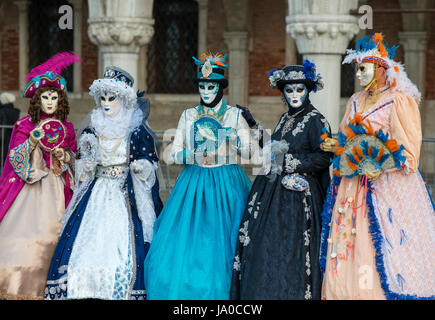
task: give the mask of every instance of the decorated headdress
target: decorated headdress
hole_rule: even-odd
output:
[[[101,79],[94,80],[90,88],[90,95],[93,96],[95,101],[98,106],[100,105],[100,96],[108,92],[115,94],[123,100],[125,108],[130,108],[137,107],[137,96],[133,88],[134,79],[128,72],[118,67],[114,66],[110,66],[105,68],[103,75]]]
[[[281,92],[286,84],[297,83],[304,83],[307,87],[309,91],[313,91],[315,92],[322,89],[324,85],[320,74],[316,73],[316,65],[308,60],[305,60],[303,65],[295,65],[287,66],[282,69],[274,69],[269,72],[269,76],[270,86],[273,88],[278,88]]]
[[[25,80],[29,81],[24,90],[22,96],[28,98],[32,98],[38,89],[44,87],[54,87],[64,91],[67,95],[67,87],[66,80],[61,75],[61,71],[67,68],[67,67],[75,62],[80,62],[79,56],[73,52],[61,52],[52,57],[44,63],[32,69],[30,73],[26,76]]]
[[[224,63],[227,55],[217,54],[207,54],[203,53],[200,57],[200,60],[194,57],[192,57],[195,63],[200,69],[198,73],[197,79],[194,80],[197,82],[201,81],[210,82],[217,82],[221,84],[223,88],[228,87],[228,81],[224,75],[225,69],[227,69],[228,65]]]
[[[386,80],[392,91],[399,91],[409,95],[419,102],[421,97],[421,94],[416,86],[411,82],[406,73],[402,64],[393,60],[395,56],[398,45],[389,48],[387,43],[384,44],[382,33],[375,33],[372,37],[366,36],[359,40],[356,45],[356,50],[348,49],[347,54],[343,61],[343,64],[350,63],[374,63],[386,69]]]

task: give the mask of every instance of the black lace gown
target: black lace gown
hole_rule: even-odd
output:
[[[329,180],[330,153],[323,152],[320,148],[320,138],[324,127],[330,137],[330,127],[326,120],[313,106],[310,105],[291,117],[287,113],[283,114],[272,136],[273,140],[286,140],[289,145],[289,152],[284,156],[283,173],[274,177],[261,175],[257,176],[252,187],[240,227],[237,247],[234,262],[231,289],[231,299],[320,299],[321,284],[319,262],[321,230],[321,214],[324,199]],[[307,179],[309,186],[305,191],[294,191],[286,189],[281,183],[281,178],[290,173],[299,173]]]

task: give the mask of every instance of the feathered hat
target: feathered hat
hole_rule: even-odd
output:
[[[297,83],[304,83],[307,87],[309,91],[313,91],[315,92],[322,89],[324,85],[320,74],[316,73],[316,68],[315,64],[306,59],[302,65],[295,65],[287,66],[282,69],[274,69],[269,72],[269,76],[270,86],[273,88],[278,88],[281,92],[286,84]]]
[[[387,43],[384,44],[383,39],[383,35],[380,33],[375,33],[372,37],[366,36],[361,39],[357,42],[355,50],[351,49],[347,49],[347,54],[343,61],[343,64],[350,63],[374,63],[386,69],[386,80],[392,91],[400,91],[412,97],[419,102],[421,98],[421,94],[416,86],[411,82],[406,73],[402,64],[393,60],[395,56],[398,45],[389,48]]]
[[[80,62],[79,56],[73,52],[62,52],[56,54],[44,63],[32,69],[24,80],[29,81],[24,90],[22,96],[28,98],[32,98],[37,90],[38,89],[44,87],[54,87],[64,91],[67,95],[67,84],[65,79],[61,75],[61,71],[67,68],[67,67],[75,62]]]
[[[198,73],[197,78],[195,82],[205,81],[206,82],[217,82],[221,84],[224,89],[228,86],[228,81],[224,75],[225,71],[228,67],[228,65],[224,63],[227,55],[217,54],[207,54],[203,53],[200,57],[200,59],[193,57],[194,63],[201,69]]]

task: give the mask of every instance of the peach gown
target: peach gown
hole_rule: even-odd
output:
[[[36,182],[32,184],[25,184],[11,206],[0,224],[0,299],[8,299],[43,300],[45,287],[51,259],[55,249],[62,226],[61,222],[65,209],[64,184],[63,177],[55,175],[52,170],[46,167],[42,152],[38,146],[31,154],[30,159],[31,166],[30,177]]]
[[[400,170],[392,169],[381,174],[375,181],[371,182],[372,192],[360,184],[365,177],[358,176],[351,178],[342,177],[338,185],[331,184],[331,188],[337,188],[335,201],[327,198],[322,218],[325,219],[322,239],[323,247],[320,264],[324,267],[322,290],[322,299],[353,299],[403,299],[434,298],[435,290],[435,222],[434,207],[418,168],[420,150],[422,138],[420,116],[417,102],[404,94],[389,89],[379,95],[376,105],[362,115],[377,130],[381,129],[389,134],[390,139],[394,139],[405,147],[406,167]],[[362,91],[354,94],[348,102],[345,114],[340,126],[341,133],[348,120],[361,110],[361,106],[369,92]],[[355,221],[351,222],[353,212]]]

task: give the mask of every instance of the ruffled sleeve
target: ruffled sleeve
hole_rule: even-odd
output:
[[[414,99],[403,94],[399,94],[394,100],[394,104],[391,112],[390,121],[390,127],[391,139],[395,139],[399,145],[403,145],[406,149],[402,152],[406,158],[406,167],[411,172],[416,172],[419,164],[420,151],[422,140],[421,120],[418,105]]]
[[[353,106],[354,94],[348,101],[346,105],[346,108],[345,113],[343,117],[339,126],[339,131],[342,132],[343,132],[344,128],[345,127],[350,114]]]
[[[258,140],[253,138],[251,132],[252,131],[248,124],[244,118],[241,114],[241,110],[239,108],[237,111],[237,135],[240,140],[240,144],[238,150],[240,156],[245,159],[250,159],[253,164],[260,164],[262,161]]]
[[[321,150],[320,145],[320,138],[326,129],[327,137],[331,137],[330,126],[326,119],[320,114],[311,120],[308,131],[309,133],[307,136],[308,138],[306,142],[310,147],[310,152],[304,153],[296,153],[291,150],[285,155],[284,162],[284,168],[286,173],[302,173],[319,172],[325,170],[329,167],[332,154]]]
[[[186,125],[186,109],[182,114],[179,120],[171,150],[171,155],[174,162],[178,164],[183,164],[183,162],[180,163],[179,158],[177,155],[179,152],[183,152],[183,151],[185,147]]]
[[[133,164],[137,171],[136,173],[132,170],[130,171],[132,179],[132,184],[134,191],[136,203],[136,207],[142,226],[144,243],[145,242],[151,243],[153,236],[153,226],[156,219],[156,207],[153,194],[153,188],[157,182],[156,171],[158,167],[159,158],[155,149],[155,143],[152,136],[147,131],[144,126],[141,126],[131,134],[130,149],[130,159],[132,160],[130,166]]]

